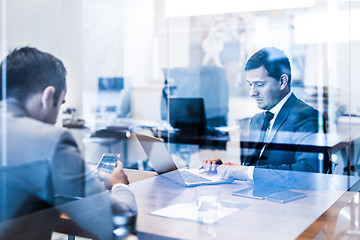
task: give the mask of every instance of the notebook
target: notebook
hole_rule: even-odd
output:
[[[162,139],[136,133],[135,134],[155,170],[158,174],[183,185],[184,186],[190,186],[209,185],[214,184],[229,183],[229,182],[220,177],[215,173],[197,169],[178,169],[176,165],[168,151]]]

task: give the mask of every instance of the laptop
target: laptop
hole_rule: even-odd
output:
[[[187,187],[194,186],[215,184],[230,183],[217,175],[216,173],[212,172],[206,172],[205,170],[193,169],[178,169],[174,161],[168,151],[163,141],[159,138],[154,137],[136,133],[135,134],[151,163],[154,169],[158,174]]]

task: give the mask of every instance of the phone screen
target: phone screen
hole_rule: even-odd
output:
[[[112,171],[116,166],[117,159],[118,160],[120,160],[120,154],[107,153],[103,154],[103,155],[96,168],[97,170],[101,170],[107,172],[107,173],[111,173]]]

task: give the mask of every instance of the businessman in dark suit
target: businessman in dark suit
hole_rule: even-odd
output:
[[[250,87],[250,96],[254,98],[259,108],[265,111],[257,114],[251,120],[250,126],[249,143],[254,142],[253,147],[249,152],[241,166],[233,167],[237,164],[227,163],[221,165],[218,169],[218,173],[227,179],[234,178],[246,180],[252,180],[256,172],[256,168],[264,168],[312,172],[319,172],[319,153],[316,153],[304,150],[304,147],[316,145],[316,140],[319,132],[325,132],[325,125],[323,117],[317,110],[298,99],[291,90],[291,68],[289,58],[279,49],[272,47],[268,48],[263,48],[250,57],[246,64],[245,69],[247,76],[247,80]],[[220,159],[204,160],[203,167],[208,170],[215,170],[216,164],[220,164]]]

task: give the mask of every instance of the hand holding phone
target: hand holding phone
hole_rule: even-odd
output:
[[[104,153],[95,170],[95,173],[100,180],[103,181],[104,184],[107,189],[111,189],[114,184],[120,183],[125,184],[129,184],[128,178],[123,169],[123,165],[121,161],[120,160],[120,154],[116,153]]]
[[[116,166],[117,165],[117,161],[120,160],[120,154],[118,153],[104,153],[101,158],[99,162],[96,167],[96,171],[103,171],[107,173],[111,173]]]
[[[100,178],[103,182],[106,188],[110,190],[114,185],[119,183],[124,184],[129,184],[129,181],[127,176],[124,171],[122,162],[121,161],[117,161],[117,165],[113,170],[111,174],[107,173],[103,171],[99,172],[99,176]]]

